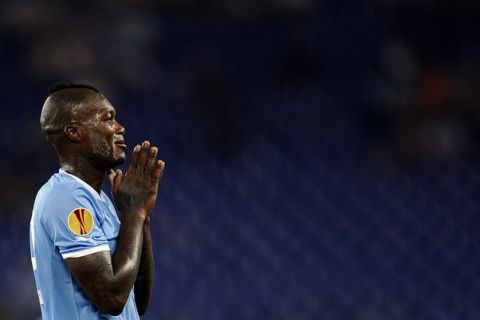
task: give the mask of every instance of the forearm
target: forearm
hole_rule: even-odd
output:
[[[65,260],[72,273],[85,292],[96,306],[105,313],[116,315],[121,313],[131,291],[138,273],[142,248],[144,218],[130,214],[127,218],[122,219],[122,223],[117,240],[116,249],[112,256],[106,251],[102,251],[78,258],[69,258]]]
[[[125,302],[134,284],[138,274],[141,259],[143,242],[143,234],[144,218],[141,218],[137,215],[128,215],[124,214],[124,217],[127,216],[122,222],[118,237],[115,251],[112,257],[112,264],[113,278],[112,289],[117,297]]]
[[[150,218],[146,219],[143,229],[143,242],[141,258],[140,265],[137,278],[135,284],[135,297],[138,311],[140,315],[143,315],[146,311],[151,299],[152,292],[154,281],[154,264],[153,251],[150,230]]]

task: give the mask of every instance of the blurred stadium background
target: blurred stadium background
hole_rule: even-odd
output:
[[[322,0],[210,0],[34,1],[4,0],[0,2],[0,85],[1,107],[0,164],[3,172],[0,182],[0,320],[39,319],[39,310],[28,250],[28,226],[35,192],[58,167],[53,151],[40,137],[38,118],[48,85],[60,79],[94,84],[105,92],[117,109],[130,146],[147,138],[159,146],[167,167],[153,221],[157,277],[152,306],[144,319],[195,320],[254,319],[427,320],[478,319],[480,312],[480,221],[478,213],[480,117],[479,2],[462,0],[376,0],[344,1]]]

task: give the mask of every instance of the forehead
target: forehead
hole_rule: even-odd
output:
[[[85,113],[90,117],[97,117],[111,112],[115,113],[115,109],[108,99],[103,96],[103,95],[98,94],[94,96],[87,100],[86,105],[84,109]]]

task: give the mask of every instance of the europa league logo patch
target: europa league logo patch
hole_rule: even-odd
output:
[[[88,209],[84,208],[79,208],[74,210],[69,214],[68,219],[68,227],[74,234],[79,235],[88,235],[92,230],[94,225],[94,221],[93,217],[91,213]]]

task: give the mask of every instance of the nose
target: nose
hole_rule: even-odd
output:
[[[117,122],[116,125],[116,132],[117,134],[121,134],[124,135],[125,131],[125,129],[121,124]]]

